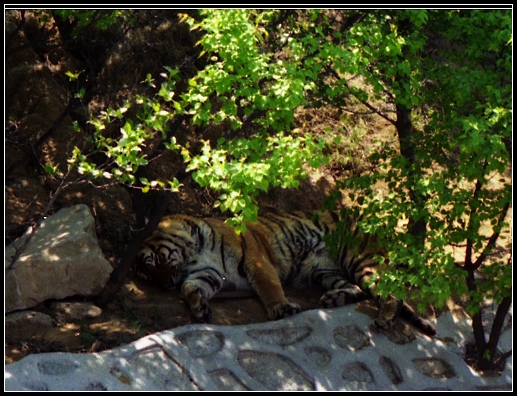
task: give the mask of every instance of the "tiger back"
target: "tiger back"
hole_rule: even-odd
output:
[[[379,316],[373,322],[374,329],[382,330],[390,327],[399,315],[428,335],[433,335],[435,331],[431,324],[418,316],[407,304],[393,297],[379,299],[372,290],[361,287],[368,282],[379,264],[375,256],[386,254],[375,239],[361,233],[353,219],[348,219],[346,224],[355,240],[360,241],[357,247],[344,240],[340,241],[337,257],[331,257],[323,236],[336,231],[337,215],[332,212],[313,213],[269,213],[252,222],[246,224],[247,231],[239,235],[221,220],[212,218],[197,218],[185,215],[165,216],[151,237],[146,240],[137,260],[137,272],[142,276],[152,279],[164,287],[179,287],[197,320],[208,321],[212,315],[207,301],[222,289],[245,290],[255,290],[263,303],[271,319],[278,319],[300,312],[300,307],[286,299],[282,285],[287,284],[297,287],[309,287],[314,284],[320,284],[327,290],[320,300],[321,305],[325,307],[341,306],[374,297],[380,305]]]

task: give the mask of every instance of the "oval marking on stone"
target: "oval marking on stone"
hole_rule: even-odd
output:
[[[416,339],[416,337],[409,325],[399,320],[397,320],[391,327],[385,330],[379,331],[380,333],[384,335],[392,342],[398,345],[402,345],[407,344],[411,342]]]
[[[349,326],[344,326],[336,327],[333,332],[333,336],[335,341],[340,347],[345,349],[349,349],[354,352],[371,345],[369,336],[363,331],[353,324]]]
[[[308,346],[304,348],[304,350],[310,360],[317,365],[322,367],[327,365],[331,359],[331,354],[324,348],[316,346]]]
[[[413,363],[416,369],[423,374],[429,377],[436,378],[444,378],[448,379],[455,376],[455,372],[451,365],[444,361],[438,358],[428,357],[430,358],[417,358],[412,360]]]
[[[197,330],[193,331],[189,331],[176,335],[175,337],[181,344],[187,348],[190,355],[194,357],[202,357],[211,355],[219,351],[224,346],[224,335],[221,333],[216,331],[202,330]]]
[[[230,370],[225,368],[220,368],[208,372],[208,373],[217,386],[219,391],[249,391],[250,389],[240,381],[236,375]]]
[[[253,338],[269,344],[276,344],[282,346],[290,345],[301,341],[309,336],[312,331],[312,328],[308,326],[297,326],[295,327],[283,327],[274,329],[256,330],[250,330],[246,331],[247,335]]]
[[[23,388],[27,388],[28,390],[37,391],[49,391],[49,385],[43,382],[24,382],[23,384]]]
[[[45,375],[50,375],[54,376],[65,375],[75,371],[78,367],[77,363],[62,358],[59,360],[55,359],[43,360],[37,363],[39,373]]]
[[[374,379],[372,373],[364,363],[360,362],[354,362],[346,366],[342,374],[342,378],[348,381],[360,382],[365,383],[370,383],[374,382]]]
[[[304,370],[289,358],[279,354],[268,352],[263,352],[252,350],[242,350],[238,352],[237,361],[246,372],[254,379],[264,385],[266,389],[274,391],[316,390],[314,380]]]
[[[92,383],[94,382],[90,383],[84,388],[84,391],[107,391],[107,389],[102,383],[98,382]]]
[[[402,374],[400,368],[389,358],[385,356],[381,356],[379,359],[379,364],[390,380],[394,385],[399,384],[403,382]]]

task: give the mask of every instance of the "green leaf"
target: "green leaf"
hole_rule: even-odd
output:
[[[84,98],[85,92],[86,91],[85,88],[81,88],[79,92],[75,94],[75,97],[78,98]]]
[[[70,81],[72,81],[77,80],[79,76],[84,70],[83,71],[75,72],[76,73],[69,71],[65,72],[65,75],[68,76]]]

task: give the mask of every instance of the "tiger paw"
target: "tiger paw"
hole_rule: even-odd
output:
[[[185,282],[182,286],[182,293],[193,314],[198,321],[206,323],[210,321],[211,317],[211,311],[204,296],[202,291],[195,283],[189,282]]]
[[[347,304],[347,291],[343,289],[335,289],[325,292],[320,299],[320,305],[325,308],[329,308],[343,306]]]
[[[207,303],[202,303],[199,307],[193,308],[195,307],[191,307],[191,310],[194,315],[198,321],[202,323],[206,323],[210,322],[212,314],[210,309]]]
[[[202,323],[206,323],[210,322],[210,319],[212,319],[212,312],[209,307],[207,303],[202,306],[198,308],[200,309],[196,309],[196,311],[192,310],[192,312],[198,321],[198,322]]]
[[[299,305],[294,303],[281,303],[283,304],[279,304],[272,308],[269,312],[269,316],[272,320],[276,320],[299,313],[301,309]]]
[[[395,317],[388,319],[378,318],[372,321],[370,328],[375,332],[382,333],[390,329],[393,325],[395,321]]]

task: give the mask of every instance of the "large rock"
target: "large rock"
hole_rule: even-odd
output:
[[[33,311],[22,311],[6,315],[5,320],[5,334],[6,338],[14,340],[28,340],[38,333],[52,327],[52,321],[51,317],[42,313]]]
[[[11,258],[19,247],[23,246],[25,240],[28,236],[29,231],[18,241],[8,246],[5,252],[5,311],[9,312],[34,306],[48,299],[61,299],[73,295],[94,296],[101,291],[109,278],[112,268],[108,261],[104,258],[96,237],[93,217],[88,207],[82,204],[62,209],[54,215],[43,221],[22,253],[17,261],[10,267]]]

